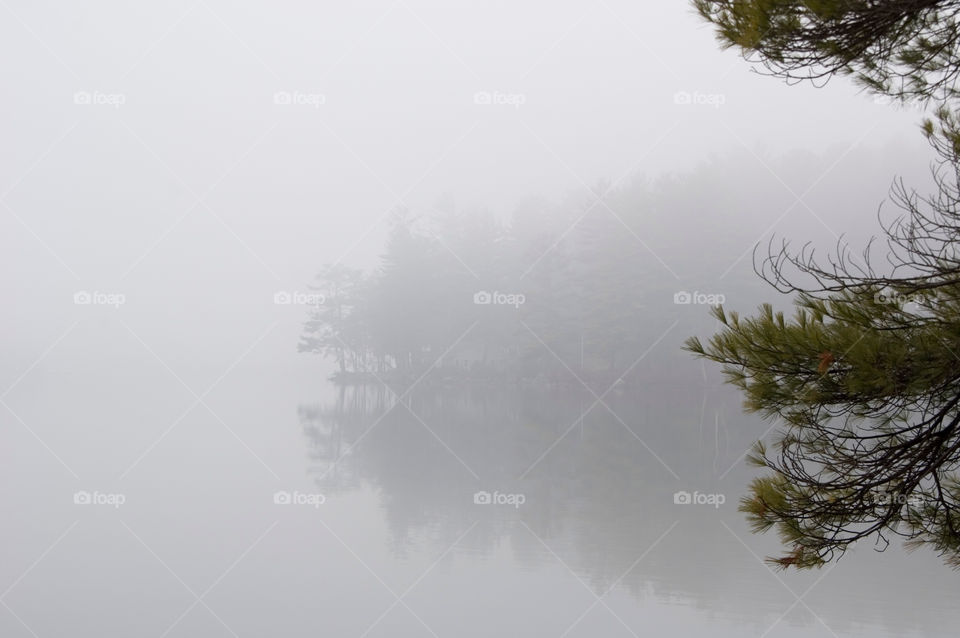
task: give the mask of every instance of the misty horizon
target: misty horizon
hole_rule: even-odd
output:
[[[738,507],[756,473],[744,462],[753,442],[769,437],[778,423],[749,411],[719,369],[683,350],[685,339],[716,333],[715,305],[749,315],[765,302],[789,313],[794,296],[779,293],[754,272],[781,242],[825,256],[843,245],[858,255],[900,212],[890,194],[898,178],[921,193],[931,192],[933,152],[918,126],[932,106],[891,102],[840,76],[821,87],[766,77],[718,41],[689,2],[436,3],[405,0],[338,6],[177,0],[163,5],[0,3],[5,153],[0,153],[5,355],[0,366],[0,497],[7,519],[0,546],[0,635],[15,638],[119,636],[616,636],[660,632],[730,636],[946,636],[955,621],[953,573],[929,550],[907,553],[896,540],[882,553],[865,541],[840,562],[810,572],[774,571],[763,559],[779,550],[777,534],[755,535]]]

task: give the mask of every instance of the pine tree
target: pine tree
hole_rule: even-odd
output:
[[[960,57],[957,20],[960,15],[960,3],[955,0],[694,0],[695,9],[707,20],[715,25],[718,38],[725,47],[738,46],[749,59],[755,59],[771,74],[791,80],[825,81],[835,74],[851,75],[870,90],[895,97],[944,100],[956,96]]]
[[[873,538],[884,546],[892,535],[904,536],[910,544],[931,544],[950,563],[960,567],[960,483],[955,472],[960,463],[960,178],[960,137],[956,123],[943,110],[940,128],[927,131],[940,159],[935,172],[938,193],[926,198],[896,182],[892,197],[904,214],[885,226],[890,272],[878,273],[872,265],[874,252],[869,245],[859,260],[843,245],[826,266],[819,265],[808,251],[791,255],[788,243],[770,252],[758,271],[780,292],[796,294],[796,310],[791,318],[765,304],[756,316],[744,317],[719,307],[713,311],[724,328],[705,344],[695,337],[687,341],[687,349],[722,365],[727,379],[745,393],[747,408],[783,423],[772,448],[759,443],[749,461],[772,472],[755,480],[741,505],[757,532],[776,528],[789,551],[772,561],[779,566],[813,567],[835,558],[860,539]],[[793,284],[799,276],[811,285]]]

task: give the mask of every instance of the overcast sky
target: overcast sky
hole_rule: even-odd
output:
[[[237,332],[234,350],[250,342],[275,316],[276,308],[237,301],[269,299],[270,290],[303,288],[324,261],[371,266],[382,246],[385,215],[399,203],[426,214],[443,198],[465,208],[486,208],[506,218],[523,198],[585,194],[594,183],[692,170],[706,159],[738,158],[742,188],[785,182],[799,195],[815,182],[768,170],[776,158],[799,151],[829,158],[819,187],[857,177],[857,158],[880,156],[878,191],[842,193],[874,211],[895,172],[923,170],[930,157],[916,128],[920,113],[876,103],[844,79],[820,89],[759,76],[734,51],[722,51],[686,2],[476,2],[252,3],[211,1],[148,3],[80,3],[10,2],[0,5],[0,88],[4,110],[0,176],[0,246],[7,262],[1,285],[10,303],[2,320],[12,349],[27,345],[14,371],[61,334],[76,314],[70,298],[76,290],[123,291],[130,320],[182,323],[186,342]],[[276,345],[292,344],[302,315],[287,313]],[[704,215],[726,214],[734,226],[741,220],[704,202]],[[750,246],[721,248],[735,257]],[[770,208],[772,224],[784,211]],[[837,211],[819,210],[825,220]]]

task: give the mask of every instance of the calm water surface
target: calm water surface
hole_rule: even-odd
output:
[[[408,392],[385,387],[339,388],[322,381],[328,371],[313,359],[255,351],[233,366],[205,362],[202,354],[162,363],[133,338],[109,356],[81,358],[72,350],[53,351],[10,390],[3,415],[2,498],[8,516],[2,531],[0,635],[13,638],[68,636],[457,636],[953,636],[958,625],[956,575],[925,550],[907,556],[896,544],[882,554],[865,545],[830,568],[803,574],[771,572],[761,558],[776,551],[776,538],[751,535],[735,506],[752,474],[741,456],[769,425],[741,413],[737,394],[713,382],[693,388],[651,383],[636,393],[612,391],[599,404],[590,391],[509,385],[453,388],[426,380]],[[675,504],[681,490],[712,503]],[[91,504],[74,503],[77,492],[90,492]]]

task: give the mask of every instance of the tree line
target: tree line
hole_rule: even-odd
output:
[[[655,198],[672,199],[689,185],[671,179],[652,185],[638,178],[620,189],[596,188],[597,196],[570,197],[560,202],[533,200],[520,205],[507,221],[483,210],[458,210],[452,207],[418,216],[407,210],[394,211],[378,267],[368,271],[341,264],[325,265],[312,285],[324,301],[311,310],[298,348],[325,356],[335,362],[335,379],[347,383],[399,379],[414,380],[433,369],[432,379],[478,379],[541,382],[551,384],[586,381],[603,390],[613,383],[629,384],[638,379],[635,365],[680,310],[673,300],[680,284],[652,248],[649,230]],[[675,364],[674,347],[670,353],[649,352],[645,362],[661,357],[662,372]]]

